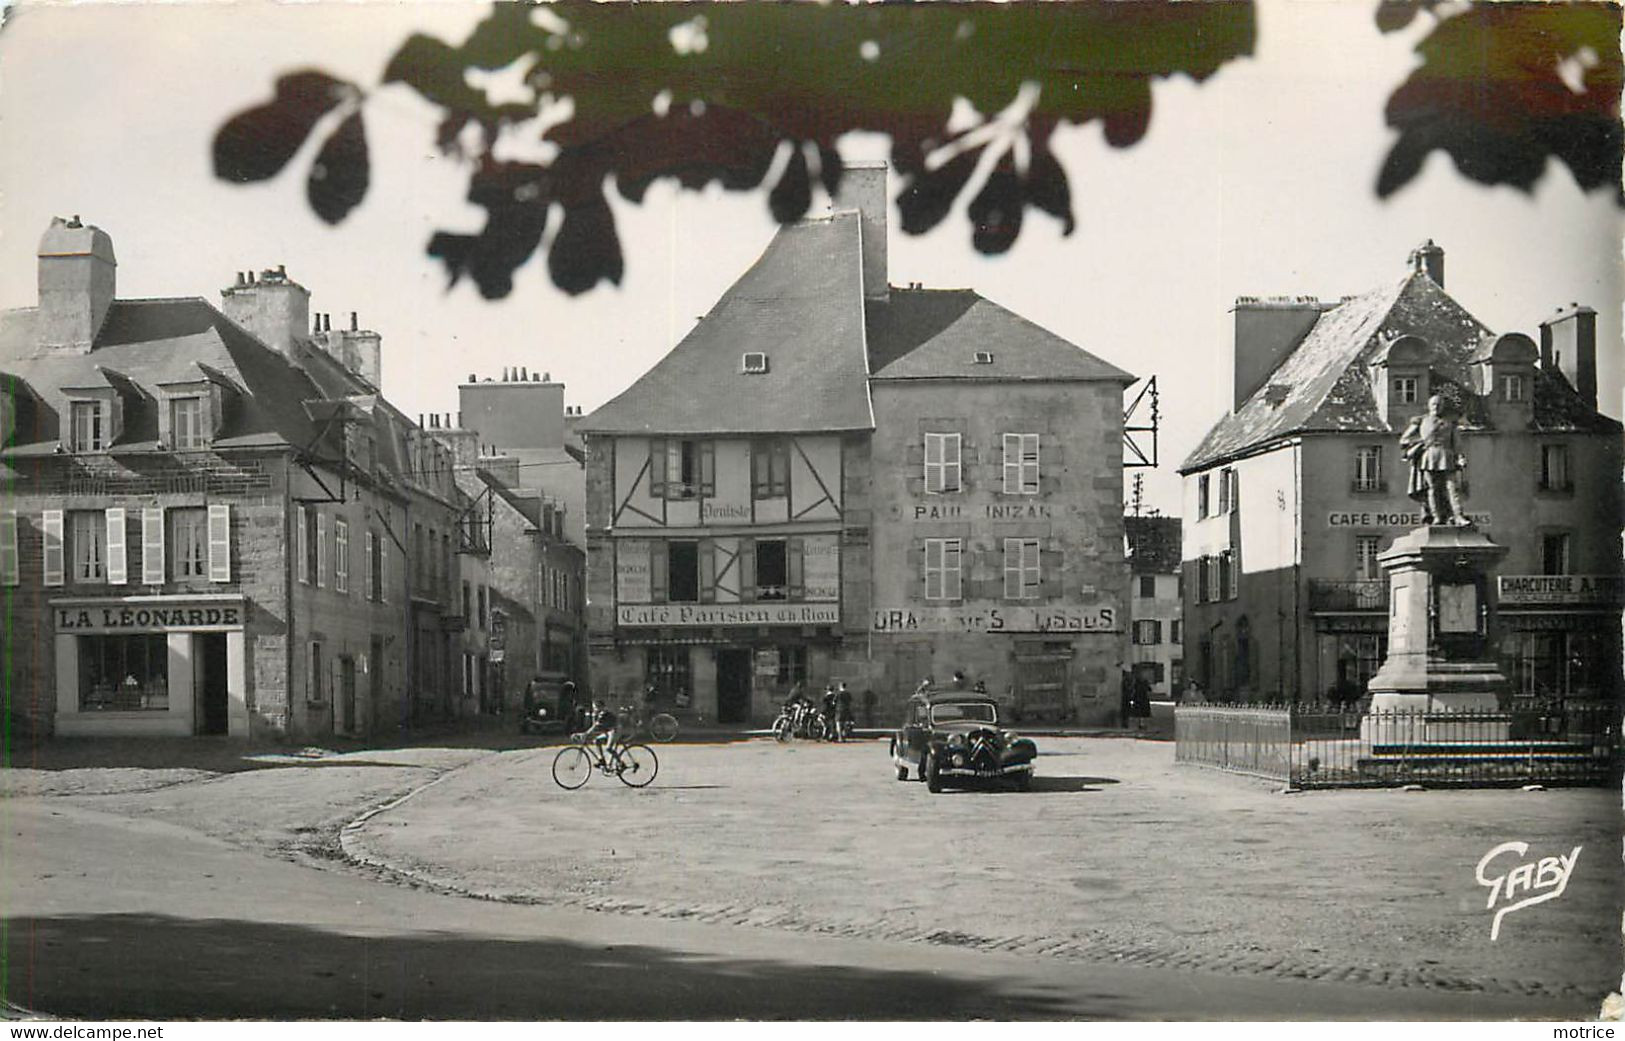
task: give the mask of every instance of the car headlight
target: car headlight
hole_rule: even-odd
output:
[[[955,733],[948,740],[949,747],[954,748],[963,747],[965,740],[964,735]]]
[[[964,767],[964,756],[956,753],[953,757],[953,765],[956,767]]]
[[[548,711],[544,708],[540,708],[537,710],[537,714],[542,717],[546,717],[548,715]]]

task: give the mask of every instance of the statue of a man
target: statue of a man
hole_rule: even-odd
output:
[[[1409,496],[1423,504],[1427,524],[1471,525],[1463,509],[1460,478],[1466,462],[1459,449],[1456,418],[1445,412],[1445,401],[1439,394],[1429,397],[1426,413],[1411,419],[1400,439],[1402,454],[1410,462]]]

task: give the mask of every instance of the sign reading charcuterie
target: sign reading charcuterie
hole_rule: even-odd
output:
[[[1625,579],[1615,575],[1575,574],[1571,575],[1499,575],[1499,600],[1505,605],[1554,604],[1559,605],[1616,605],[1625,600]]]

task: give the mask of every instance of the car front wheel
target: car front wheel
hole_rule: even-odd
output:
[[[928,754],[924,768],[924,775],[928,790],[933,793],[938,793],[942,791],[942,781],[938,761],[935,754]]]

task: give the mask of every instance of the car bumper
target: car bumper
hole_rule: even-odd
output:
[[[947,765],[940,767],[938,772],[944,776],[987,778],[994,778],[1023,773],[1031,773],[1033,769],[1033,762],[1027,762],[1006,764],[992,769],[980,769],[969,767],[958,767]]]

